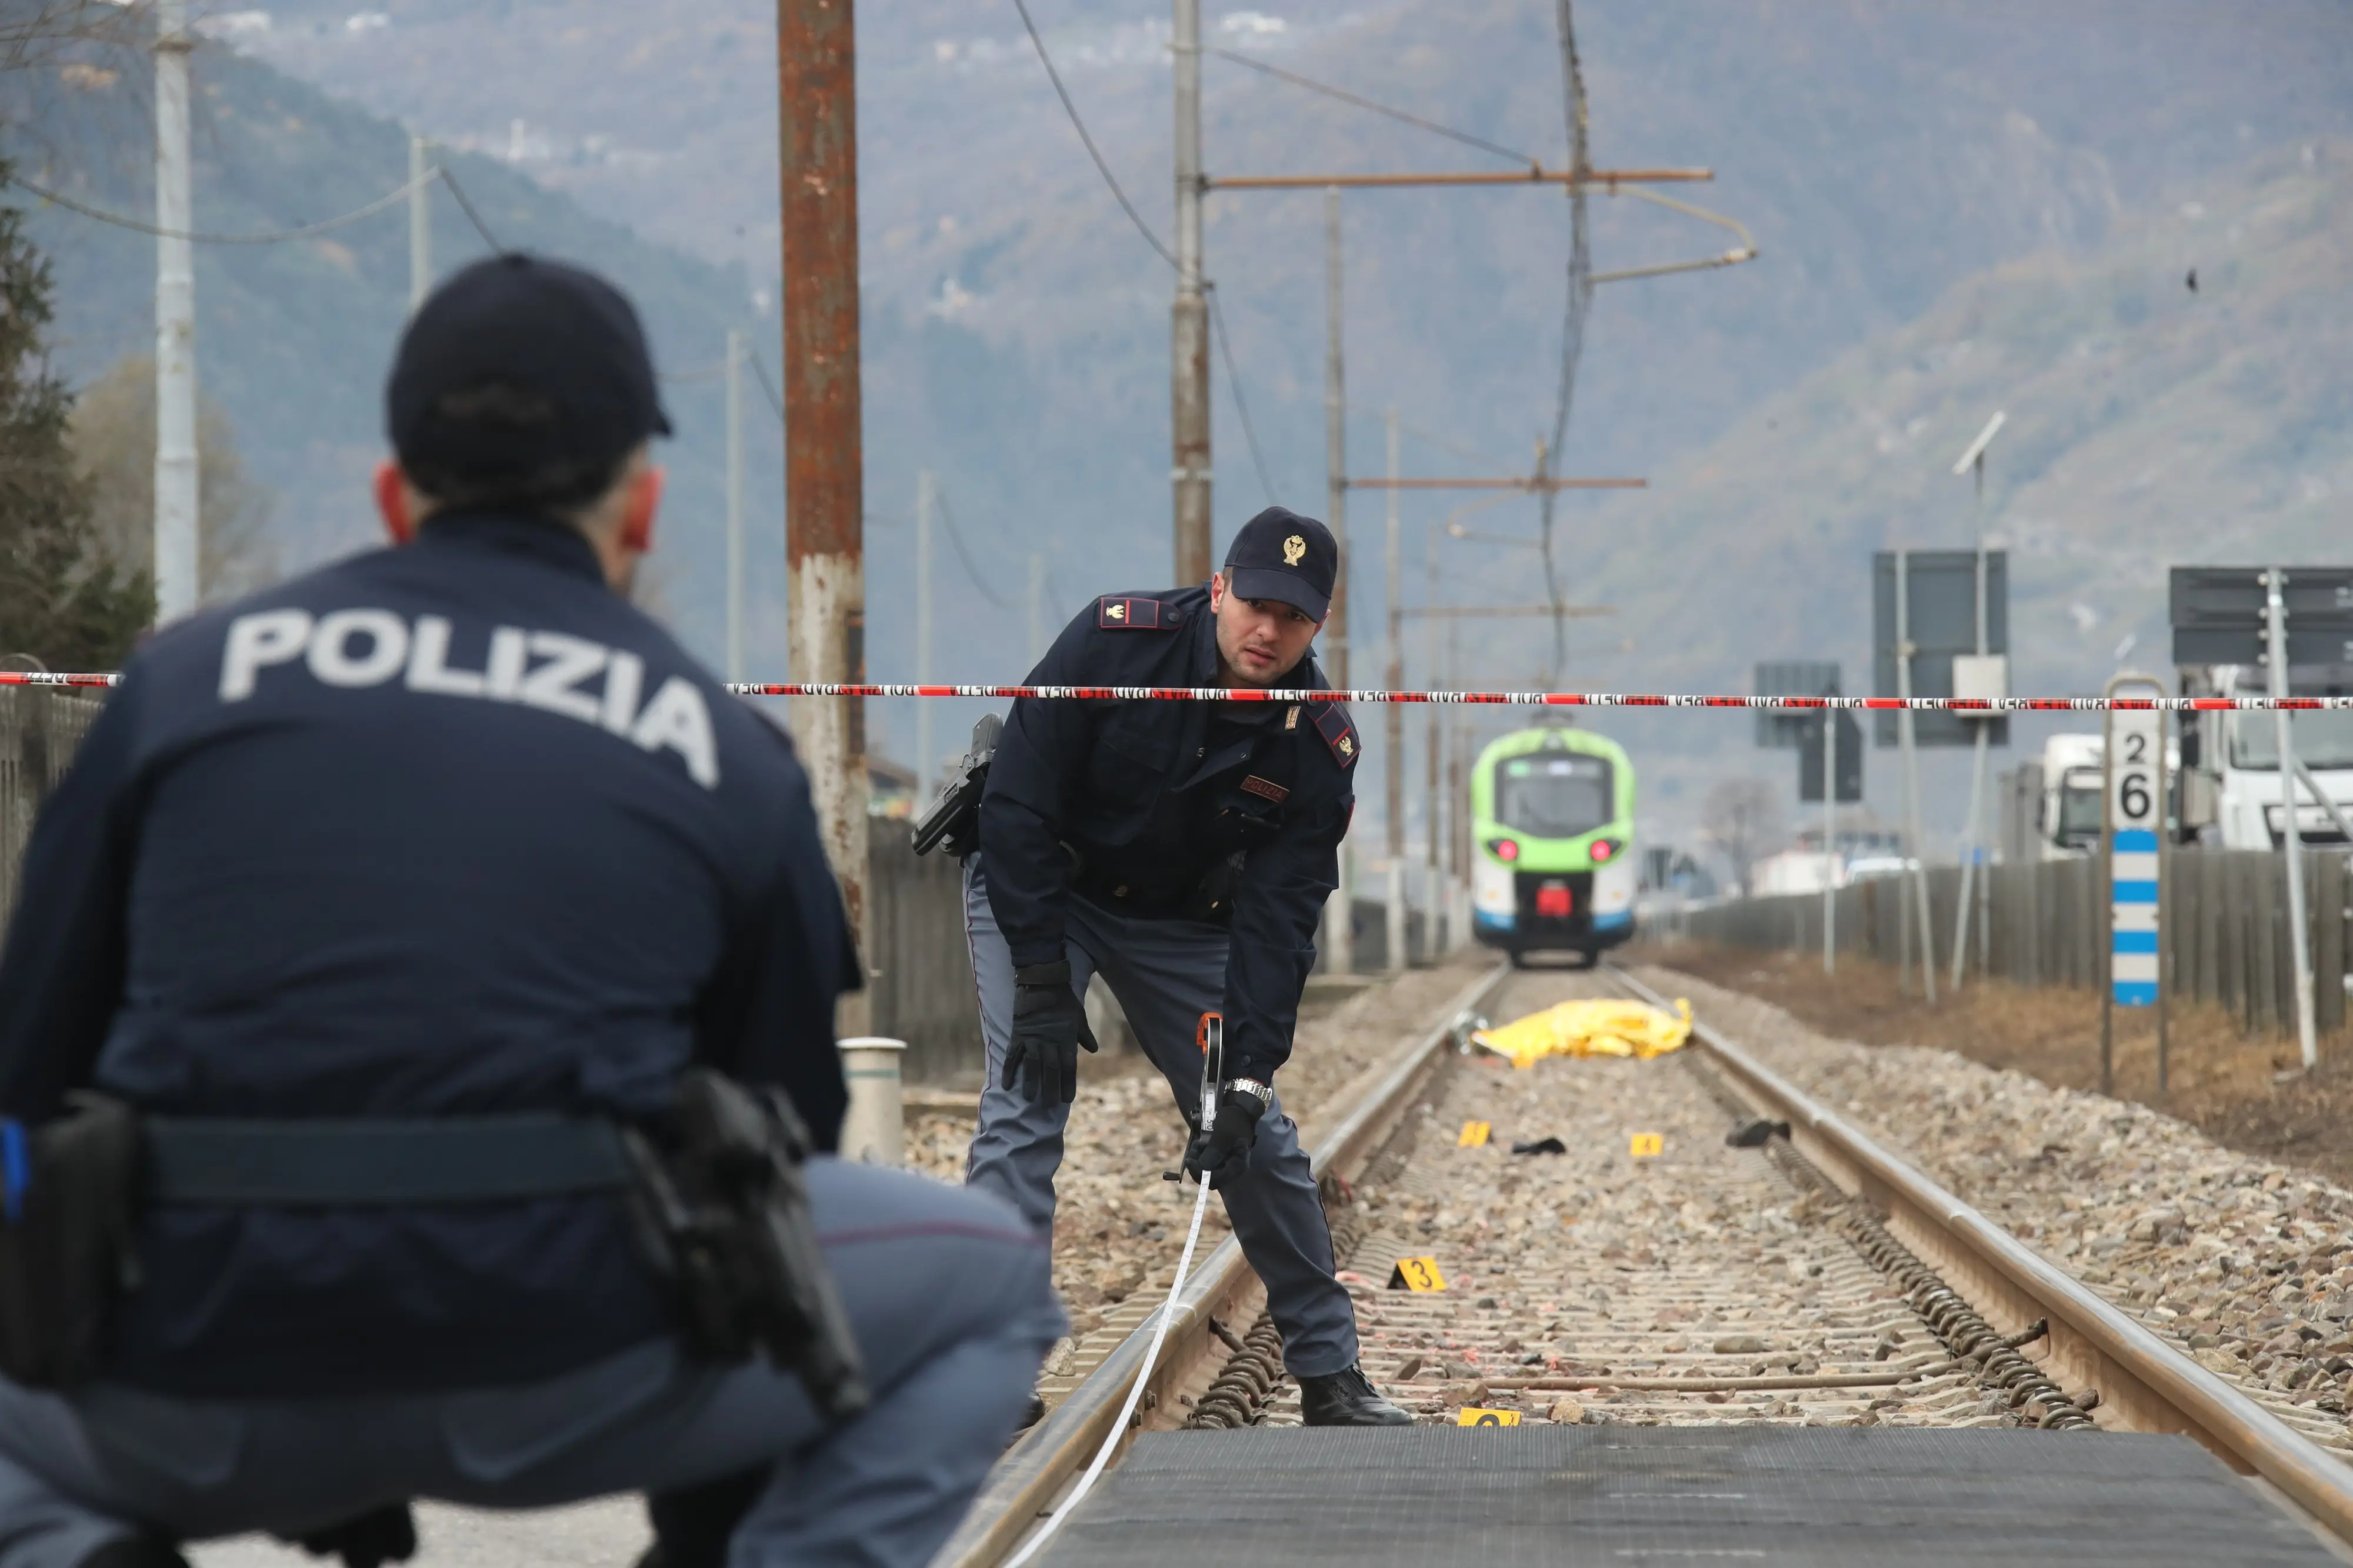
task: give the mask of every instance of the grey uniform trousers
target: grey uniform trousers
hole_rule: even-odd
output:
[[[1358,1344],[1352,1303],[1335,1277],[1331,1235],[1296,1126],[1277,1099],[1261,1116],[1245,1177],[1218,1189],[1243,1253],[1267,1288],[1269,1310],[1283,1339],[1285,1363],[1294,1376],[1320,1376],[1341,1371],[1357,1361]],[[1200,1014],[1222,1009],[1229,936],[1225,929],[1201,921],[1128,917],[1074,895],[1066,908],[1066,942],[1072,985],[1081,997],[1098,971],[1119,1002],[1146,1056],[1166,1079],[1182,1114],[1198,1108],[1201,1071],[1196,1032]],[[1054,1178],[1062,1158],[1069,1105],[1035,1102],[1019,1089],[1001,1086],[1015,991],[1011,955],[987,898],[980,854],[965,862],[966,924],[987,1047],[987,1077],[967,1167],[967,1184],[1004,1197],[1041,1231],[1051,1235],[1055,1209]],[[1159,1181],[1157,1170],[1134,1173],[1137,1182]],[[1172,1146],[1184,1131],[1172,1124]]]
[[[770,1466],[773,1477],[731,1541],[731,1568],[924,1564],[953,1531],[1025,1409],[1041,1360],[1066,1324],[1051,1293],[1047,1247],[999,1202],[917,1175],[820,1159],[807,1168],[820,1238],[865,1357],[875,1402],[859,1419],[828,1430],[795,1379],[757,1361],[734,1368],[692,1363],[662,1340],[543,1383],[433,1394],[235,1401],[182,1399],[101,1383],[65,1398],[0,1382],[0,1568],[69,1568],[104,1542],[142,1529],[180,1542],[265,1530],[292,1536],[391,1502],[419,1497],[492,1508],[536,1508],[617,1492],[664,1489]]]

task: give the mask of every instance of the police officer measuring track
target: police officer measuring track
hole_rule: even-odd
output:
[[[1350,819],[1358,738],[1338,702],[1245,704],[1017,700],[997,741],[978,809],[977,852],[966,858],[966,913],[991,1069],[968,1162],[968,1184],[1006,1197],[1049,1235],[1080,1047],[1096,1048],[1082,1004],[1092,973],[1103,974],[1182,1110],[1198,1105],[1198,1021],[1206,1011],[1224,1015],[1226,1072],[1211,1133],[1194,1132],[1184,1165],[1219,1191],[1244,1253],[1262,1280],[1310,1425],[1407,1425],[1410,1416],[1378,1395],[1360,1372],[1353,1307],[1335,1274],[1331,1239],[1307,1158],[1271,1085],[1289,1053],[1320,912],[1337,879],[1337,848]],[[1326,614],[1338,564],[1336,544],[1322,523],[1272,507],[1246,524],[1208,587],[1104,596],[1073,620],[1029,677],[1031,683],[1326,688],[1308,649]]]
[[[661,491],[648,438],[669,431],[635,312],[608,284],[567,266],[507,256],[457,274],[415,316],[390,380],[380,508],[396,542],[163,631],[137,653],[35,831],[0,973],[0,1568],[173,1568],[180,1542],[261,1529],[371,1565],[413,1544],[410,1499],[529,1508],[621,1490],[648,1492],[664,1566],[924,1563],[949,1533],[1013,1427],[1061,1321],[1036,1234],[993,1197],[827,1158],[845,1102],[831,1018],[856,964],[801,772],[784,732],[733,698],[626,597]]]

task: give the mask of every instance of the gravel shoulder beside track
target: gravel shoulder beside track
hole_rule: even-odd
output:
[[[1945,1050],[1862,1046],[1820,1035],[1779,1008],[1667,969],[1642,968],[1640,977],[1666,994],[1689,997],[1699,1015],[2125,1310],[2263,1402],[2297,1429],[2336,1450],[2353,1452],[2345,1407],[2353,1364],[2353,1191],[2221,1147],[2190,1126],[2136,1104],[2044,1084],[2016,1071],[1992,1069]]]

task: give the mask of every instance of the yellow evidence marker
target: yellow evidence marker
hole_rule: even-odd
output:
[[[1396,1262],[1387,1288],[1393,1289],[1401,1289],[1417,1293],[1444,1292],[1447,1285],[1432,1257],[1402,1258]]]
[[[1520,1411],[1465,1406],[1459,1411],[1457,1426],[1515,1426],[1521,1424]]]
[[[1472,1121],[1464,1123],[1458,1139],[1458,1147],[1481,1147],[1489,1144],[1493,1125],[1488,1121]]]
[[[1630,1153],[1634,1159],[1658,1157],[1663,1152],[1663,1136],[1655,1132],[1634,1133],[1630,1140]]]

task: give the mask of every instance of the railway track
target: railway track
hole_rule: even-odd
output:
[[[2189,1436],[2260,1491],[2306,1560],[2353,1559],[2353,1469],[2016,1240],[1700,1020],[1689,1049],[1651,1062],[1550,1060],[1525,1073],[1458,1048],[1449,1026],[1470,1010],[1512,1017],[1571,995],[1630,994],[1665,1004],[1631,975],[1497,969],[1458,995],[1345,1107],[1307,1130],[1363,1335],[1365,1371],[1423,1425],[1873,1429],[2037,1428]],[[1297,1425],[1297,1405],[1255,1280],[1229,1240],[1189,1280],[1134,1425],[1139,1431]],[[1003,1561],[1054,1505],[1107,1434],[1142,1357],[1142,1327],[1068,1383],[1052,1413],[1009,1452],[941,1563],[976,1568]],[[1437,1271],[1443,1290],[1388,1288],[1398,1266]],[[1139,1325],[1168,1290],[1165,1273],[1130,1306]],[[1488,1139],[1465,1145],[1464,1124],[1484,1122]],[[1513,1153],[1550,1137],[1564,1152]]]

